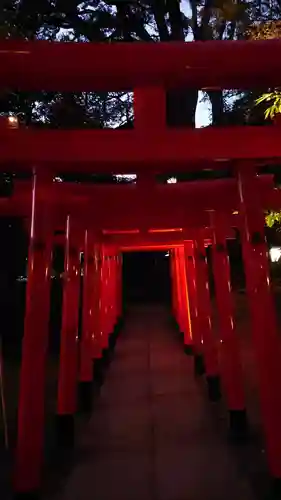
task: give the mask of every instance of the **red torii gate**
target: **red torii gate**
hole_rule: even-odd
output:
[[[33,90],[90,91],[99,89],[134,90],[135,130],[54,131],[0,130],[0,164],[5,171],[33,171],[33,178],[29,260],[29,273],[22,358],[16,462],[15,490],[18,495],[27,498],[39,490],[43,439],[44,407],[43,387],[46,351],[50,269],[53,231],[52,203],[47,204],[42,193],[47,189],[52,201],[53,175],[65,171],[100,172],[170,172],[172,166],[174,171],[232,168],[237,180],[239,212],[248,294],[251,311],[254,345],[258,362],[259,386],[269,468],[276,488],[280,490],[281,474],[281,407],[279,355],[280,349],[269,282],[267,251],[264,233],[264,220],[256,170],[257,163],[277,164],[281,156],[279,127],[231,127],[200,130],[168,130],[165,118],[165,90],[170,87],[215,88],[247,88],[255,86],[256,81],[266,86],[279,86],[281,73],[279,58],[281,44],[279,40],[264,41],[149,44],[85,44],[3,41],[0,45],[0,71],[2,88]],[[108,334],[120,312],[120,261],[115,250],[110,259],[101,259],[102,253],[113,252],[111,248],[96,248],[89,229],[90,217],[88,217],[84,243],[85,267],[84,291],[85,303],[84,329],[87,333],[81,340],[80,381],[85,382],[83,391],[88,391],[92,368],[87,351],[101,355],[94,347],[107,347]],[[185,254],[177,252],[173,262],[172,273],[177,282],[176,310],[183,311],[184,300],[179,290],[185,289],[183,263],[187,269],[186,278],[191,295],[190,319],[194,322],[193,336],[195,353],[201,356],[200,347],[203,335],[204,357],[207,372],[218,390],[218,368],[216,351],[209,323],[209,299],[206,277],[206,261],[204,238],[200,230],[191,247],[184,242]],[[221,215],[218,211],[212,215],[213,219],[217,297],[224,335],[222,346],[227,353],[232,352],[233,363],[224,365],[224,381],[229,390],[235,372],[240,378],[238,353],[233,330],[228,261]],[[68,215],[66,238],[66,283],[64,295],[65,323],[62,331],[67,332],[69,313],[77,299],[78,256],[75,223]],[[68,394],[69,386],[61,375],[59,397],[64,423],[74,413],[73,393]],[[245,423],[246,413],[240,381],[232,395],[231,418]],[[63,350],[66,346],[71,355],[63,357],[75,385],[75,367],[76,339],[64,333]],[[92,337],[92,324],[88,312],[94,296],[94,312],[103,330]],[[202,309],[199,324],[192,315],[200,305]],[[101,310],[97,297],[102,299],[106,307]],[[197,279],[197,295],[194,288],[194,272]],[[68,371],[61,363],[60,369],[64,374]],[[227,315],[223,314],[222,304],[227,308]],[[88,65],[89,56],[96,64]]]

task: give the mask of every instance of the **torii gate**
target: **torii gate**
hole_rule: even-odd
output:
[[[280,370],[280,346],[269,282],[267,251],[264,233],[264,218],[256,167],[261,163],[276,164],[281,158],[280,127],[233,127],[200,129],[167,129],[165,117],[165,90],[170,87],[215,88],[247,88],[255,86],[256,81],[267,86],[279,86],[281,75],[279,56],[281,45],[279,40],[251,41],[138,44],[84,44],[13,41],[0,42],[0,72],[2,88],[29,90],[91,91],[95,89],[134,90],[134,130],[41,131],[29,129],[0,130],[0,165],[6,171],[29,171],[33,173],[30,231],[29,266],[19,399],[18,434],[15,473],[15,491],[18,497],[34,498],[40,488],[44,417],[44,402],[43,391],[45,372],[50,267],[53,235],[52,203],[47,203],[44,194],[47,188],[51,202],[54,188],[53,175],[62,172],[113,172],[160,173],[174,171],[231,168],[236,178],[238,190],[238,207],[254,344],[258,367],[260,396],[269,469],[277,490],[281,490],[281,395],[279,390]],[[85,307],[84,328],[87,332],[80,344],[80,380],[85,382],[85,392],[93,364],[86,352],[93,352],[96,338],[90,336],[92,325],[88,312],[95,294],[95,316],[101,322],[104,334],[101,346],[107,345],[108,334],[120,312],[120,260],[115,249],[112,259],[101,259],[90,231],[91,214],[88,214],[84,236],[85,273],[84,288]],[[202,306],[201,320],[193,330],[195,353],[203,337],[205,364],[216,384],[218,375],[216,352],[208,322],[209,298],[206,283],[206,264],[204,238],[198,227],[198,234],[192,244],[193,255],[188,244],[184,242],[185,255],[178,249],[173,260],[172,275],[177,280],[176,311],[184,311],[182,296],[184,263],[187,270],[186,279],[190,293],[190,319],[195,323],[192,313]],[[224,270],[216,274],[218,304],[224,304],[228,312],[222,325],[223,339],[222,347],[236,361],[224,366],[224,379],[230,388],[235,366],[239,371],[239,361],[233,331],[228,262],[223,224],[215,222],[222,214],[215,208],[212,225],[216,267]],[[68,215],[66,237],[66,277],[64,311],[70,311],[77,298],[74,292],[78,274],[79,258],[74,246],[76,229],[72,230],[72,218]],[[67,335],[69,313],[65,312],[63,328],[65,345],[70,355],[63,358],[75,383],[76,340]],[[59,397],[65,422],[74,413],[73,391],[69,396],[64,378],[60,378]],[[233,391],[233,418],[245,420],[244,394]],[[196,272],[199,301],[195,301],[194,284],[194,272]],[[103,254],[112,251],[112,247],[104,247]],[[65,374],[65,367],[61,363],[60,370]],[[100,309],[100,298],[106,306]],[[90,206],[87,201],[82,213]],[[140,219],[141,227],[148,222]],[[89,67],[89,58],[94,63]]]

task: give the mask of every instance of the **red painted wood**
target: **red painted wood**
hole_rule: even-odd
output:
[[[219,375],[219,369],[217,349],[211,318],[211,306],[209,289],[208,272],[206,252],[203,238],[199,231],[194,247],[194,256],[196,273],[197,291],[198,326],[200,330],[202,345],[202,350],[204,357],[207,376],[215,376]]]
[[[87,229],[85,232],[84,249],[83,287],[83,303],[82,326],[82,333],[80,345],[80,356],[79,379],[82,382],[88,382],[92,381],[93,372],[92,359],[92,333],[93,335],[91,317],[93,306],[92,300],[93,296],[94,272],[93,274],[94,261],[93,250],[94,252],[92,236],[91,232]]]
[[[239,41],[214,41],[183,43],[174,42],[164,43],[116,43],[112,44],[100,43],[58,43],[41,41],[31,42],[12,40],[2,40],[0,47],[0,79],[2,87],[23,90],[80,91],[111,90],[128,90],[139,86],[162,85],[175,88],[182,86],[192,88],[216,87],[223,88],[255,88],[257,80],[261,88],[279,86],[281,77],[280,66],[278,62],[281,44],[279,40]]]
[[[5,165],[5,171],[22,171],[31,170],[34,164],[39,165],[40,169],[47,170],[51,169],[56,172],[68,171],[98,173],[105,172],[109,173],[156,172],[169,172],[203,170],[208,167],[215,170],[222,169],[231,160],[257,160],[266,159],[270,164],[272,158],[277,158],[281,156],[281,149],[279,127],[245,126],[241,127],[211,127],[195,129],[167,129],[163,131],[156,130],[139,133],[133,130],[116,130],[112,129],[98,130],[35,130],[30,129],[0,130],[0,162]],[[247,163],[242,166],[247,170]],[[192,143],[192,148],[186,145]]]
[[[26,305],[20,377],[20,385],[18,405],[18,430],[15,460],[15,479],[14,488],[16,492],[23,493],[38,490],[41,480],[41,469],[43,457],[44,435],[45,387],[45,371],[48,343],[48,336],[50,288],[50,278],[53,237],[52,216],[50,208],[41,202],[39,193],[42,182],[41,178],[36,174],[33,179],[31,224],[30,225],[30,236],[28,260],[28,278],[26,292]],[[52,186],[50,179],[50,190]]]
[[[239,350],[238,337],[235,328],[234,311],[234,307],[231,290],[229,259],[226,244],[226,228],[223,216],[213,213],[211,215],[211,221],[213,232],[212,259],[213,271],[215,283],[215,295],[218,309],[219,317],[220,351],[220,367],[227,405],[229,410],[245,410],[245,397],[243,383],[243,376]]]
[[[277,328],[273,299],[271,291],[268,261],[268,251],[265,239],[264,226],[264,217],[255,188],[255,173],[254,168],[246,173],[238,169],[238,178],[240,198],[240,210],[242,218],[242,245],[247,287],[252,324],[253,345],[255,350],[259,382],[260,402],[263,421],[268,461],[271,475],[277,478],[281,478],[281,394],[279,388],[279,383],[281,376],[280,363],[281,351]]]
[[[79,310],[80,278],[80,249],[81,241],[79,241],[79,236],[71,218],[68,216],[66,225],[65,248],[65,262],[63,292],[62,323],[61,330],[60,357],[58,383],[58,392],[57,413],[61,415],[71,415],[75,413],[76,409],[76,400],[78,376],[78,332]]]

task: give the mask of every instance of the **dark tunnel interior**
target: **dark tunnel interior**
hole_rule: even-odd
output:
[[[136,303],[157,303],[170,304],[171,298],[170,267],[169,251],[159,251],[151,252],[145,251],[143,252],[131,252],[123,254],[123,297],[125,304]]]

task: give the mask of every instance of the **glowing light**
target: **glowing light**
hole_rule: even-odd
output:
[[[107,235],[113,234],[111,235],[117,234],[121,234],[119,235],[126,234],[139,234],[140,232],[140,230],[138,229],[134,229],[130,230],[103,230],[102,233],[106,235],[109,234]]]
[[[182,232],[183,230],[183,228],[167,228],[165,229],[150,229],[149,228],[148,233],[165,233],[178,232]]]
[[[269,251],[270,258],[271,262],[278,262],[281,256],[281,248],[279,247],[272,247]]]
[[[62,178],[57,176],[58,177],[54,177],[53,180],[53,182],[63,182],[63,179]]]
[[[169,257],[170,254],[169,251],[165,254],[165,257]]]
[[[167,183],[169,184],[173,184],[177,183],[177,179],[176,177],[172,177],[168,179],[167,178]]]
[[[128,182],[132,182],[137,180],[137,175],[135,174],[117,174],[115,177],[118,182],[123,181]]]
[[[240,213],[237,211],[233,211],[233,215],[238,215]]]
[[[8,119],[8,123],[10,127],[14,128],[18,128],[19,122],[17,117],[15,116],[9,116]]]

